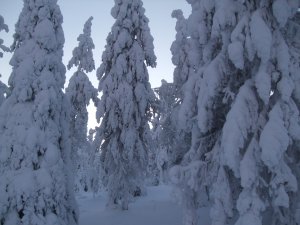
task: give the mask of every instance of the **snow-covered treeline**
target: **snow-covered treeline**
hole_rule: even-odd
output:
[[[174,67],[173,82],[162,81],[161,86],[152,89],[147,68],[156,66],[157,60],[152,37],[142,0],[115,0],[110,14],[115,20],[107,37],[100,65],[96,72],[93,51],[95,46],[91,37],[93,16],[87,19],[67,67],[69,71],[73,66],[77,68],[64,91],[66,67],[62,62],[64,39],[62,27],[63,17],[56,0],[24,0],[23,8],[15,27],[14,42],[11,48],[6,47],[0,37],[0,59],[6,51],[13,53],[10,63],[12,70],[7,86],[0,81],[0,225],[76,225],[79,220],[79,212],[75,198],[75,193],[106,191],[107,208],[127,210],[136,197],[146,195],[146,185],[168,184],[174,186],[174,192],[183,209],[183,225],[201,225],[199,209],[204,207],[211,212],[203,221],[211,221],[211,225],[300,225],[300,92],[298,86],[300,82],[300,0],[186,0],[191,7],[190,15],[185,17],[181,9],[174,10],[170,16],[176,20],[176,34],[174,42],[170,46]],[[97,110],[96,117],[99,124],[88,132],[87,124],[89,117],[94,116],[88,112],[87,107],[92,101]],[[99,79],[98,89],[93,86],[88,77],[94,75]],[[0,14],[0,31],[9,31]],[[165,187],[159,190],[169,190]]]

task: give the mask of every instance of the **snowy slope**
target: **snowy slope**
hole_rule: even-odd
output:
[[[79,225],[182,225],[182,211],[172,198],[172,188],[168,186],[160,186],[156,187],[149,187],[148,190],[147,196],[139,198],[134,202],[129,205],[129,211],[124,211],[116,209],[109,209],[105,207],[107,201],[107,197],[106,193],[102,193],[94,198],[93,198],[92,194],[81,194],[77,196],[77,199],[80,211],[80,218]],[[209,209],[201,209],[199,212],[199,225],[205,225],[210,224],[208,217],[209,217]]]

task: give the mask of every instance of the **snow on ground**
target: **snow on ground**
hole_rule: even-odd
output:
[[[163,185],[156,187],[149,187],[147,190],[147,195],[136,199],[136,201],[130,204],[128,212],[117,209],[110,209],[105,207],[107,196],[105,192],[95,197],[91,194],[84,193],[77,196],[77,201],[79,206],[80,214],[79,225],[182,225],[182,211],[180,206],[176,204],[171,194],[172,192],[172,188],[168,186]],[[206,225],[210,224],[209,218],[209,213],[208,209],[201,209],[199,212],[199,221],[198,225]]]

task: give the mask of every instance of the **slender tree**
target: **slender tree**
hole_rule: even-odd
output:
[[[144,14],[145,10],[142,5],[142,0],[115,0],[115,5],[111,11],[112,15],[116,20],[107,38],[107,44],[104,52],[102,56],[102,64],[97,72],[98,78],[100,82],[99,89],[102,93],[101,99],[98,105],[97,116],[98,121],[102,118],[100,126],[97,130],[96,139],[100,145],[101,153],[101,160],[105,179],[104,180],[109,192],[109,200],[108,205],[115,205],[119,203],[123,209],[128,209],[128,204],[132,195],[137,195],[141,191],[143,184],[143,177],[146,171],[147,161],[147,154],[151,146],[151,138],[149,124],[151,117],[151,108],[154,108],[155,96],[150,86],[147,66],[156,67],[156,57],[154,53],[153,39],[148,26],[148,19]]]
[[[178,104],[176,100],[176,89],[174,83],[169,83],[162,79],[162,83],[160,87],[154,89],[158,96],[161,104],[158,124],[154,131],[154,138],[157,143],[156,165],[160,172],[160,177],[163,182],[168,182],[168,171],[170,167],[179,162],[182,157],[182,153],[184,150],[180,144],[179,136],[177,132],[177,122]]]
[[[77,224],[78,216],[73,190],[70,156],[69,121],[68,103],[62,91],[65,81],[65,68],[62,61],[64,38],[62,27],[63,18],[56,0],[39,1],[31,0],[24,0],[23,8],[18,20],[14,37],[14,53],[10,63],[13,67],[9,82],[9,86],[11,93],[0,109],[0,221],[1,225],[21,224],[32,225],[52,225],[56,224],[65,225],[72,225]]]
[[[175,41],[171,44],[172,61],[175,66],[173,77],[174,93],[169,98],[172,96],[173,105],[170,105],[172,109],[166,118],[166,122],[175,127],[174,129],[170,127],[173,131],[173,133],[166,134],[170,139],[169,143],[172,144],[167,147],[167,151],[170,159],[169,166],[181,163],[184,155],[189,149],[191,144],[191,126],[190,119],[194,115],[195,111],[192,104],[185,104],[189,101],[183,101],[184,98],[188,98],[195,99],[195,92],[191,91],[189,96],[186,95],[185,88],[192,88],[188,82],[189,78],[193,77],[197,69],[199,55],[197,51],[195,51],[198,47],[193,38],[189,38],[190,36],[188,26],[188,20],[184,18],[182,10],[174,10],[171,16],[176,19],[176,36]],[[168,133],[168,128],[163,131]],[[163,123],[164,118],[163,117],[161,123]],[[166,94],[163,98],[167,98]]]
[[[78,46],[73,51],[73,56],[68,64],[68,69],[72,69],[72,66],[77,66],[77,70],[70,79],[69,84],[66,90],[66,94],[71,104],[71,126],[72,148],[72,156],[75,168],[76,178],[76,189],[83,189],[86,191],[89,189],[90,185],[88,172],[92,166],[91,160],[93,152],[87,139],[87,130],[88,116],[87,107],[92,99],[95,105],[97,104],[97,89],[94,88],[89,79],[86,73],[92,72],[95,68],[95,64],[93,58],[93,53],[92,51],[95,47],[91,36],[92,16],[86,22],[84,26],[83,33],[78,36]]]

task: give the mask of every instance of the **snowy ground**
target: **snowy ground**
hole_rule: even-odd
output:
[[[172,190],[170,186],[159,186],[157,187],[148,187],[147,196],[137,198],[135,202],[131,203],[128,211],[125,211],[109,209],[105,207],[106,199],[106,194],[102,193],[94,198],[92,195],[86,194],[82,194],[77,197],[80,211],[80,220],[79,225],[182,225],[182,210],[174,201],[171,194]],[[206,225],[210,224],[208,217],[209,214],[207,209],[203,209],[199,211],[199,225]]]

